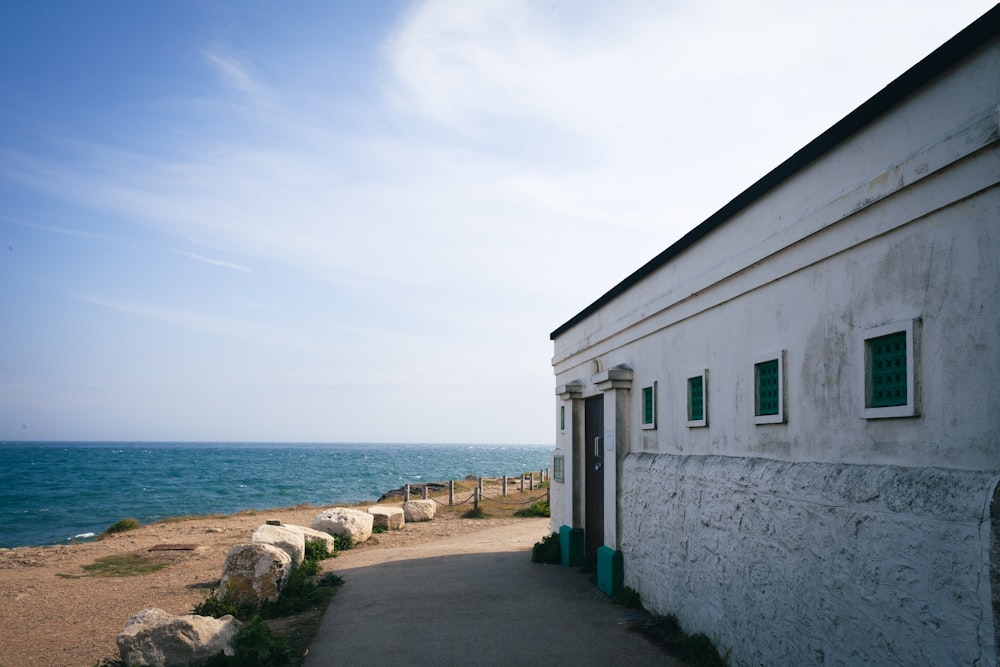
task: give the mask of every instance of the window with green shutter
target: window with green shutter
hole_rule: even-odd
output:
[[[919,379],[921,318],[914,318],[863,329],[859,332],[864,364],[858,364],[863,389],[862,414],[865,419],[904,418],[919,416],[920,387]]]
[[[770,415],[778,415],[780,407],[780,374],[779,363],[777,359],[766,361],[755,364],[755,415],[759,416]]]
[[[906,405],[908,400],[907,385],[907,360],[906,331],[901,331],[868,340],[870,401],[868,407],[884,407]]]
[[[699,421],[704,419],[704,378],[702,376],[688,378],[688,421]]]
[[[642,388],[641,421],[642,428],[647,429],[655,428],[656,404],[656,383],[654,382]]]

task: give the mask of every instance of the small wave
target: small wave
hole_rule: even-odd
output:
[[[89,539],[94,537],[97,535],[93,532],[84,533],[78,534],[70,538],[67,538],[67,541],[82,540]]]

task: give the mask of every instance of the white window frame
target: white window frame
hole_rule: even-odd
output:
[[[657,427],[657,382],[654,380],[643,385],[640,391],[639,410],[639,422],[642,430],[655,430]],[[644,421],[645,415],[645,391],[650,388],[652,392],[652,420],[649,424]]]
[[[860,377],[858,385],[861,389],[861,410],[863,419],[903,418],[919,416],[919,395],[920,385],[917,380],[920,360],[920,336],[921,322],[919,318],[913,318],[864,329],[859,333],[859,348],[861,352],[861,362],[859,366]],[[869,407],[871,392],[871,375],[869,371],[871,366],[870,341],[883,336],[902,332],[906,333],[906,351],[907,365],[906,369],[907,403],[902,405],[879,407]]]
[[[686,423],[689,428],[708,427],[709,396],[708,385],[708,370],[703,368],[690,371],[685,375],[684,386],[684,395],[686,399],[685,412]],[[690,380],[701,377],[702,383],[702,419],[693,420],[689,418],[691,411],[691,403]]]
[[[787,422],[786,407],[787,387],[785,369],[785,362],[786,352],[783,348],[776,351],[756,356],[751,365],[751,377],[752,399],[751,404],[753,412],[754,423],[758,425],[769,424],[779,424]],[[779,383],[778,400],[778,410],[776,414],[756,415],[758,402],[757,389],[757,377],[756,368],[758,364],[775,360],[778,362],[778,379]]]

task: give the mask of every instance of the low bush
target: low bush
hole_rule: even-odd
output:
[[[693,667],[726,667],[727,662],[707,636],[702,633],[689,635],[683,631],[677,619],[673,615],[659,616],[654,615],[631,627],[639,632],[674,656]]]
[[[533,503],[530,507],[521,509],[515,512],[513,516],[522,517],[550,517],[550,507],[548,503],[544,501],[538,501]]]
[[[260,616],[254,616],[248,624],[237,632],[233,639],[234,655],[228,656],[221,652],[201,664],[205,667],[281,667],[294,664],[292,652],[283,638],[275,635]]]
[[[616,593],[612,598],[612,603],[618,605],[634,609],[643,609],[642,605],[640,595],[631,588],[626,587]]]
[[[102,533],[96,539],[102,539],[110,535],[129,531],[137,528],[141,526],[141,523],[136,518],[124,518],[111,525]]]
[[[321,539],[315,539],[305,541],[305,560],[317,562],[331,558],[336,557],[336,553],[329,551],[326,541]]]
[[[330,572],[316,581],[315,577],[321,572],[321,561],[334,556],[328,549],[324,540],[308,540],[306,544],[306,555],[302,563],[292,568],[288,579],[278,599],[274,601],[235,601],[228,594],[219,600],[213,591],[206,600],[195,606],[193,613],[217,618],[229,614],[245,622],[257,615],[267,618],[275,618],[296,614],[328,601],[332,595],[336,586],[342,584],[342,578]]]
[[[532,562],[546,564],[557,564],[561,563],[561,547],[559,534],[554,532],[550,535],[543,537],[541,542],[536,543],[533,547],[532,552]]]
[[[354,544],[352,537],[345,535],[334,535],[335,545],[335,551],[349,550],[353,548]]]
[[[231,615],[238,619],[243,620],[251,618],[258,613],[260,606],[256,601],[237,601],[227,594],[221,600],[217,598],[214,591],[201,603],[197,604],[191,612],[196,615],[218,618],[227,615]]]

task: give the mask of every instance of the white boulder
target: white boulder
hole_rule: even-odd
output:
[[[225,559],[221,581],[216,596],[221,600],[229,598],[235,601],[276,600],[288,579],[292,564],[291,557],[282,549],[268,543],[237,544],[229,550]]]
[[[312,520],[310,527],[334,535],[349,536],[354,544],[365,542],[371,537],[373,526],[373,516],[365,511],[343,508],[330,508],[322,512]]]
[[[436,508],[434,500],[411,500],[404,503],[403,507],[405,520],[407,522],[413,522],[428,521],[434,519]]]
[[[373,516],[373,527],[380,528],[395,530],[402,529],[405,523],[405,517],[403,508],[378,506],[368,508],[368,512]]]
[[[219,619],[194,615],[173,616],[158,608],[149,608],[129,617],[124,630],[115,638],[125,667],[144,665],[154,665],[168,667],[184,667],[204,660],[220,652],[230,655],[234,655],[233,637],[243,624],[228,614]]]
[[[285,551],[290,557],[294,566],[300,565],[305,558],[305,536],[300,532],[292,530],[285,527],[266,524],[258,527],[251,536],[251,543],[269,544]]]
[[[324,542],[329,553],[334,553],[335,549],[335,540],[331,534],[325,532],[302,526],[287,524],[282,524],[285,528],[302,533],[305,542],[319,540]]]

